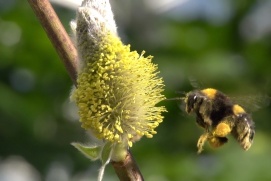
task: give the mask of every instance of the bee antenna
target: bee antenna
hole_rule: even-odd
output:
[[[186,92],[184,91],[175,91],[175,93],[182,95],[186,95]]]
[[[175,97],[177,98],[173,98],[165,99],[165,101],[179,100],[184,100],[186,98],[182,97]]]

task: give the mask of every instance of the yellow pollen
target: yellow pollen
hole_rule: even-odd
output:
[[[231,131],[231,129],[229,125],[225,123],[221,123],[217,125],[213,134],[215,135],[213,136],[222,137],[226,137]]]

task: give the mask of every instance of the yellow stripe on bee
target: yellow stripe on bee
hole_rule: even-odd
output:
[[[206,88],[208,89],[204,89],[200,91],[205,94],[208,98],[213,99],[214,99],[217,92],[217,90],[212,88]]]
[[[245,113],[245,110],[240,106],[236,104],[234,105],[232,110],[233,110],[234,115],[236,115],[240,114]]]

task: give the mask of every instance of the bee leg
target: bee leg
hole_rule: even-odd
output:
[[[208,138],[209,133],[207,132],[203,134],[202,134],[198,140],[197,144],[198,152],[196,153],[200,154],[203,150],[203,149],[204,144]]]
[[[214,137],[225,137],[232,131],[232,127],[231,124],[230,124],[226,121],[224,122],[220,122],[215,128],[212,133]]]
[[[202,117],[202,119],[205,125],[211,126],[213,124],[211,118],[210,120],[210,115],[212,111],[212,101],[210,101],[205,98],[200,107],[198,111],[199,113]]]
[[[201,127],[204,128],[208,127],[207,126],[202,117],[198,112],[196,119],[196,123]]]
[[[228,139],[225,137],[216,137],[212,136],[208,138],[208,141],[210,145],[214,148],[217,148],[225,144],[226,142],[227,144]]]
[[[209,143],[212,147],[217,148],[227,143],[228,139],[227,140],[226,136],[231,133],[233,126],[233,122],[229,116],[228,118],[223,121],[220,122],[213,130],[211,134],[212,136],[209,137],[208,140]]]

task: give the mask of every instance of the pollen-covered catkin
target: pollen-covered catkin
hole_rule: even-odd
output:
[[[109,1],[105,1],[105,10],[101,11],[94,3],[86,3],[87,7],[80,7],[78,11],[77,21],[75,26],[76,42],[81,63],[78,69],[77,87],[73,92],[71,97],[78,104],[80,120],[83,128],[90,131],[98,138],[107,141],[119,143],[124,143],[128,146],[132,146],[132,143],[144,136],[151,138],[153,134],[156,134],[155,128],[161,123],[163,119],[162,112],[166,111],[163,106],[157,106],[158,103],[166,98],[161,94],[163,90],[163,80],[158,75],[157,65],[153,64],[151,56],[144,57],[144,52],[139,54],[135,51],[131,51],[129,45],[123,45],[119,37],[117,36],[116,29],[111,9],[109,15],[105,15],[107,10],[106,5]]]

